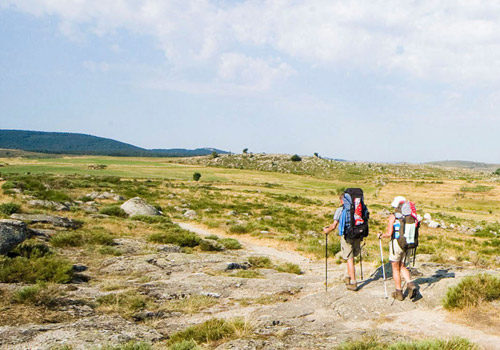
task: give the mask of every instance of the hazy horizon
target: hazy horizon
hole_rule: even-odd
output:
[[[498,104],[500,93],[500,6],[495,2],[436,3],[428,0],[419,2],[309,1],[196,1],[124,0],[115,2],[44,0],[6,0],[0,4],[0,128],[8,129],[83,133],[117,140],[145,148],[190,148],[211,147],[238,153],[244,148],[256,153],[278,153],[311,155],[316,152],[325,157],[378,162],[422,162],[444,160],[464,160],[500,164],[500,118]]]

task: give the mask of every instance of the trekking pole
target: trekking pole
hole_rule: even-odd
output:
[[[362,261],[362,247],[360,244],[360,266],[361,280],[364,280],[363,274]]]
[[[328,234],[325,234],[325,292],[327,292],[328,287],[327,282],[328,284],[328,265],[327,261],[328,255]]]
[[[388,297],[386,283],[386,278],[384,262],[383,257],[383,253],[381,239],[379,236],[379,242],[380,250],[381,260],[383,275],[385,298],[387,299]]]

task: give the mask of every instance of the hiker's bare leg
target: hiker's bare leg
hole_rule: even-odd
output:
[[[347,271],[351,281],[351,283],[355,281],[355,271],[354,262],[354,258],[350,258],[348,259],[347,260]]]
[[[395,287],[397,290],[401,290],[401,276],[400,272],[401,266],[401,262],[395,262],[391,261],[393,277],[395,283]]]
[[[406,282],[409,283],[411,281],[410,274],[409,270],[406,267],[403,263],[400,263],[400,267],[401,275]]]

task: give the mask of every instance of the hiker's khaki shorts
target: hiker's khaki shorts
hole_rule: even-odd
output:
[[[345,260],[349,260],[347,259],[352,258],[360,254],[360,244],[361,240],[357,239],[352,241],[348,241],[343,237],[345,236],[341,236],[341,246],[342,258]]]
[[[398,243],[397,239],[394,239],[389,242],[389,260],[393,262],[403,262],[406,256],[406,252],[402,249]]]

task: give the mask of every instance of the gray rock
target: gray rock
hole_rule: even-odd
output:
[[[69,210],[69,206],[65,204],[53,201],[43,200],[31,200],[27,203],[31,206],[48,208],[53,210],[62,211],[67,211]]]
[[[155,216],[160,215],[160,212],[154,207],[146,202],[146,201],[139,197],[135,197],[123,203],[120,207],[130,216],[140,215],[151,216]]]
[[[48,241],[50,238],[52,236],[57,233],[57,231],[52,229],[31,229],[31,228],[27,230],[29,230],[30,236],[35,236],[44,240]]]
[[[181,247],[178,246],[173,244],[168,244],[158,247],[158,251],[164,252],[167,253],[180,253],[181,251]]]
[[[185,217],[191,219],[193,219],[197,217],[197,215],[196,211],[192,210],[188,210],[182,215]]]
[[[431,220],[432,220],[431,214],[427,213],[425,213],[424,216],[424,220],[430,221]]]
[[[226,269],[227,270],[243,269],[244,270],[248,269],[250,266],[250,264],[248,262],[242,263],[231,262],[227,264]]]
[[[43,214],[16,214],[18,213],[10,215],[12,219],[24,221],[30,223],[46,223],[51,224],[55,226],[67,228],[74,229],[81,227],[81,223],[65,217],[47,215]]]
[[[88,213],[97,213],[98,211],[98,210],[95,206],[86,204],[84,205],[82,205],[81,208],[82,210]]]
[[[273,220],[273,217],[271,216],[265,216],[264,215],[263,220],[269,221]]]
[[[432,228],[436,228],[440,227],[440,224],[438,222],[434,221],[431,220],[428,224],[429,227]]]
[[[88,267],[84,265],[80,265],[77,264],[73,265],[73,271],[78,272],[82,272],[87,270],[88,268]]]
[[[29,237],[29,232],[26,226],[26,224],[21,221],[9,220],[0,220],[0,254],[6,254]]]
[[[121,196],[111,192],[107,192],[107,191],[101,193],[95,191],[88,194],[86,196],[92,199],[109,199],[117,201],[123,200],[125,199]]]
[[[202,295],[214,298],[220,298],[221,296],[221,294],[212,292],[201,292],[201,296]]]
[[[200,248],[204,251],[221,251],[225,250],[225,249],[224,245],[217,241],[209,239],[201,239],[200,242]]]

